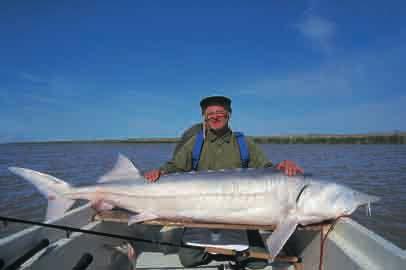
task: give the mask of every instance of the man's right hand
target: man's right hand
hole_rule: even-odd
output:
[[[285,160],[276,165],[276,169],[283,171],[286,175],[290,176],[294,176],[299,173],[304,174],[304,170],[293,162],[294,161],[287,160]]]
[[[153,182],[157,181],[161,175],[162,174],[160,170],[159,169],[155,169],[144,173],[144,177],[148,180],[147,181],[152,183]]]

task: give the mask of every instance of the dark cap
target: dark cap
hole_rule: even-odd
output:
[[[200,101],[200,104],[202,111],[203,114],[205,110],[208,106],[214,105],[218,105],[223,107],[228,111],[231,113],[231,99],[227,98],[229,97],[221,96],[211,96],[204,98]]]

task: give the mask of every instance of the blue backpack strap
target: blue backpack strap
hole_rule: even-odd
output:
[[[199,161],[202,148],[202,147],[204,143],[203,131],[202,130],[198,132],[196,136],[195,142],[192,153],[192,170],[197,170],[198,164]]]
[[[237,140],[239,147],[240,152],[240,156],[242,168],[248,168],[248,166],[250,158],[249,153],[249,149],[247,144],[243,133],[241,132],[235,132],[233,133]]]

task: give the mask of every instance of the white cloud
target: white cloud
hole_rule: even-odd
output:
[[[47,84],[48,82],[48,81],[44,79],[30,73],[24,72],[20,72],[19,76],[20,76],[21,79],[32,83],[36,83]]]
[[[326,53],[330,53],[333,49],[333,40],[336,33],[337,27],[335,23],[329,20],[318,15],[312,14],[311,12],[305,15],[304,17],[295,27],[303,37],[311,42],[312,46]]]
[[[379,101],[366,101],[361,104],[343,104],[340,106],[333,106],[321,109],[311,110],[305,110],[300,113],[292,113],[289,106],[286,102],[271,113],[257,114],[253,118],[252,108],[244,113],[240,113],[234,122],[237,130],[244,130],[250,135],[276,135],[322,133],[323,134],[340,134],[378,132],[391,132],[397,130],[406,131],[406,126],[403,118],[404,112],[404,104],[406,104],[406,96],[400,96]],[[238,110],[245,110],[243,108]]]
[[[268,78],[253,82],[247,84],[244,89],[239,92],[239,94],[249,95],[253,95],[264,98],[287,97],[308,97],[315,96],[320,97],[324,95],[331,97],[344,95],[349,95],[357,91],[358,87],[365,80],[365,69],[364,64],[360,61],[354,60],[350,62],[336,62],[326,63],[312,69],[308,69],[292,71],[285,74],[277,75],[272,75]]]
[[[396,40],[398,41],[395,46],[391,43],[386,46],[385,51],[380,48],[367,48],[360,50],[347,51],[346,54],[336,55],[330,57],[319,64],[311,66],[309,65],[297,66],[289,71],[274,72],[261,78],[252,79],[252,76],[240,80],[239,85],[234,85],[232,89],[237,89],[239,95],[257,97],[262,99],[271,100],[277,98],[293,98],[314,97],[318,99],[325,97],[327,99],[355,95],[368,99],[374,96],[378,96],[385,92],[394,94],[403,91],[406,79],[403,75],[403,67],[406,60],[406,55],[403,44],[405,44],[404,38]]]
[[[342,106],[342,108],[332,108],[329,110],[323,110],[323,113],[315,112],[311,112],[301,116],[299,121],[292,118],[288,121],[299,130],[304,132],[343,133],[348,133],[348,131],[355,133],[376,132],[380,132],[384,131],[389,132],[393,131],[397,129],[405,130],[406,127],[402,118],[404,110],[404,104],[406,104],[406,96],[399,96],[401,97],[392,98],[378,102],[373,102],[367,101],[361,104],[355,104],[348,106]]]
[[[253,134],[299,133],[366,132],[392,131],[397,129],[406,130],[405,122],[402,118],[406,101],[404,87],[406,80],[402,73],[406,55],[404,48],[404,38],[397,38],[395,45],[390,41],[383,51],[382,47],[348,51],[343,55],[333,55],[317,66],[301,66],[287,72],[282,71],[278,73],[274,72],[265,77],[252,79],[253,76],[247,77],[244,82],[240,81],[239,85],[234,85],[234,89],[238,89],[238,99],[263,104],[241,113],[237,119],[244,123],[250,123]],[[257,112],[254,117],[253,111]]]
[[[90,89],[89,82],[77,81],[61,76],[38,76],[38,75],[26,72],[21,72],[16,75],[21,79],[21,83],[15,87],[15,91],[10,97],[15,103],[26,104],[25,108],[28,109],[36,106],[35,104],[59,106],[65,104],[67,99],[71,101],[80,98],[82,94]]]

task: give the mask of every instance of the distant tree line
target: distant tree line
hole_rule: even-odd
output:
[[[252,137],[254,141],[258,143],[281,144],[406,144],[406,135],[402,134],[395,134],[391,135],[380,135],[372,136],[368,135],[364,136],[353,136],[349,135],[347,136],[343,135],[337,136],[276,136]]]
[[[281,136],[248,136],[256,142],[263,144],[406,144],[406,132],[400,132],[402,133],[397,133],[381,135],[382,134],[372,135],[303,135]],[[34,143],[176,143],[180,141],[180,138],[130,138],[128,139],[116,139],[94,140],[49,141],[27,142],[19,142],[23,144]]]

